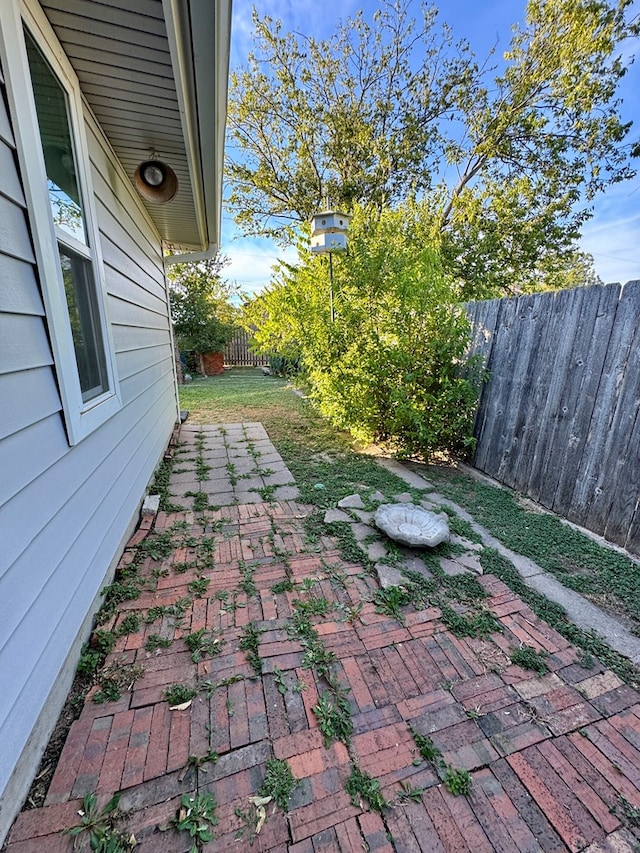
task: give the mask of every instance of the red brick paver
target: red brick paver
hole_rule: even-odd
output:
[[[71,851],[73,841],[60,830],[75,823],[82,795],[96,790],[102,802],[121,790],[121,807],[143,853],[182,853],[191,847],[186,835],[158,829],[172,819],[183,793],[211,791],[218,804],[214,843],[203,848],[301,853],[324,851],[470,851],[617,851],[629,853],[640,838],[640,696],[599,663],[589,670],[579,665],[577,651],[539,618],[496,577],[479,578],[490,596],[486,602],[505,630],[484,640],[459,639],[444,627],[438,607],[408,613],[404,624],[376,610],[371,598],[378,585],[359,565],[341,560],[333,540],[323,537],[319,552],[308,553],[302,525],[311,508],[290,500],[230,506],[204,512],[158,513],[155,533],[171,532],[177,545],[171,558],[147,558],[140,569],[147,582],[140,598],[123,604],[123,612],[146,615],[151,607],[165,606],[154,621],[142,619],[137,632],[121,636],[106,662],[142,665],[145,671],[119,700],[98,705],[89,699],[70,731],[43,808],[22,812],[11,831],[8,853]],[[314,710],[328,686],[306,663],[303,644],[287,630],[298,600],[327,597],[333,609],[325,616],[310,617],[320,643],[336,657],[331,669],[347,693],[354,729],[350,744],[326,742]],[[268,806],[265,824],[252,849],[250,798],[260,790],[268,758],[286,759],[298,781],[287,814]],[[421,760],[409,726],[434,743],[446,763],[472,773],[470,794],[456,797],[445,788],[434,764]],[[389,805],[380,815],[351,800],[344,787],[355,763],[378,782]],[[509,664],[508,649],[522,643],[547,652],[551,671],[542,677]],[[201,629],[221,642],[220,654],[195,661],[184,637]],[[188,707],[171,711],[163,692],[174,683],[200,688]],[[262,673],[255,672],[240,645],[250,623],[257,631]],[[146,520],[122,558],[122,567],[130,565],[134,547],[152,534]],[[208,541],[207,564],[176,571],[199,558],[198,544]],[[147,651],[152,634],[172,640],[171,647]],[[200,576],[211,582],[198,598],[188,588]],[[180,618],[170,609],[185,596],[190,599]],[[296,584],[294,592],[272,587],[288,577]],[[359,618],[347,619],[348,608],[362,603]],[[344,584],[333,582],[328,568],[343,575]],[[122,617],[109,624],[116,632]]]

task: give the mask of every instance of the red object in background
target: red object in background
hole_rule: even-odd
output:
[[[202,363],[205,375],[210,376],[218,375],[224,373],[224,355],[221,351],[217,353],[210,353],[202,354]]]

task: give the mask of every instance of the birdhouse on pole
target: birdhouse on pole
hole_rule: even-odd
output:
[[[347,234],[348,226],[351,216],[342,212],[328,210],[311,216],[311,253],[324,253],[338,251],[345,251],[347,247]]]

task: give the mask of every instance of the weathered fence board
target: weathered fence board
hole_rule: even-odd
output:
[[[573,360],[580,381],[575,380],[572,384],[572,393],[567,402],[569,425],[564,442],[560,441],[547,468],[556,471],[557,484],[551,508],[560,513],[562,508],[573,507],[575,487],[585,476],[583,469],[589,460],[590,452],[585,450],[593,425],[596,432],[604,432],[593,419],[605,411],[598,401],[596,410],[596,402],[620,294],[620,286],[615,284],[600,288],[584,288],[585,298],[581,307],[583,321],[577,332]],[[540,495],[540,487],[535,489],[535,497]],[[545,499],[549,504],[549,496],[545,494]]]
[[[634,490],[633,468],[637,468],[639,446],[636,442],[633,451],[633,460],[625,460],[626,452],[637,416],[639,398],[638,348],[640,344],[640,281],[634,287],[624,288],[617,310],[603,375],[606,379],[606,396],[603,403],[610,413],[602,453],[602,463],[597,470],[591,469],[595,477],[593,489],[587,515],[586,526],[606,535],[607,529],[614,530],[616,526],[614,518],[609,522],[610,511],[616,495],[618,512],[628,517],[631,502],[635,505],[638,496],[637,485]]]
[[[475,424],[477,444],[474,460],[475,467],[560,514],[640,554],[640,282],[630,282],[623,288],[615,284],[468,304],[472,328],[472,352],[481,354],[491,375],[482,392]]]
[[[249,337],[246,331],[242,329],[237,329],[232,339],[224,349],[225,364],[233,366],[267,366],[269,362],[268,357],[255,354],[251,351]]]

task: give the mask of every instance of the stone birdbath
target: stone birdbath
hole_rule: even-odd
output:
[[[436,514],[413,504],[404,503],[380,505],[375,512],[374,519],[376,526],[392,539],[406,545],[413,547],[434,547],[443,542],[449,541],[448,517],[444,513]]]

